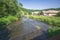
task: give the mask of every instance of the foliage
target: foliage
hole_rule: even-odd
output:
[[[0,30],[2,30],[8,25],[12,22],[17,21],[19,19],[17,17],[13,16],[10,16],[6,17],[0,18]]]
[[[2,30],[6,28],[6,24],[7,25],[14,21],[17,21],[19,16],[20,16],[19,10],[20,12],[19,8],[20,8],[17,4],[17,0],[0,0],[0,30]],[[21,6],[21,5],[20,4],[20,6]]]
[[[19,9],[22,9],[22,12],[23,10],[25,15],[29,14],[29,15],[33,12],[37,11],[41,11],[42,10],[38,10],[28,9],[22,7]]]
[[[2,17],[10,15],[16,15],[16,14],[18,11],[17,1],[15,0],[0,0],[0,17]]]
[[[46,10],[60,10],[60,8],[50,8],[48,9],[43,9]]]
[[[23,4],[21,3],[18,4],[20,5],[18,6],[23,7]]]
[[[50,27],[47,31],[47,36],[48,38],[58,35],[56,34],[60,34],[60,27]]]
[[[46,23],[52,26],[56,26],[60,27],[60,17],[55,17],[43,16],[32,16],[28,15],[28,17],[33,19],[41,21]]]
[[[26,13],[31,14],[32,11],[30,9],[22,8],[21,8],[23,12],[24,10],[24,14],[26,15],[28,14]]]
[[[58,11],[57,16],[60,16],[60,12],[59,13]]]

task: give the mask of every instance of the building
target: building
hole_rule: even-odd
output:
[[[40,15],[40,12],[38,11],[34,11],[36,12],[32,12],[32,15]]]
[[[43,13],[43,15],[48,16],[53,16],[57,15],[58,11],[59,13],[60,11],[53,10],[49,10],[47,11],[42,11]]]
[[[59,13],[60,11],[54,10],[49,10],[45,11],[41,11],[39,12],[40,11],[32,12],[32,15],[40,15],[49,16],[53,16],[57,15],[58,11]]]

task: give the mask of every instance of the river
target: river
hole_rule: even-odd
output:
[[[9,40],[47,40],[46,37],[47,34],[46,34],[47,32],[46,31],[47,31],[47,29],[49,28],[49,25],[46,24],[39,21],[33,20],[28,18],[22,18],[22,20],[21,20],[21,24],[18,25],[18,26],[15,26],[15,28],[17,28],[15,31],[12,32],[10,36],[11,36]],[[16,31],[16,30],[18,30]],[[15,33],[16,33],[16,34]],[[12,36],[13,35],[13,36]]]

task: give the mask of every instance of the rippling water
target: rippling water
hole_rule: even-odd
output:
[[[10,40],[27,40],[32,39],[30,40],[34,39],[33,40],[41,38],[45,38],[46,34],[45,36],[45,32],[44,34],[43,31],[46,31],[48,27],[49,26],[43,23],[39,22],[38,22],[34,20],[26,18],[22,18],[21,20],[15,23],[11,23],[13,24],[7,27],[11,30],[10,36]],[[39,37],[39,35],[40,35],[40,36]],[[41,37],[41,35],[42,35],[42,36]]]

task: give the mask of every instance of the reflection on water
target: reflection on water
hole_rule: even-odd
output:
[[[45,28],[49,26],[42,23],[40,23],[36,21],[26,18],[21,18],[23,19],[17,22],[11,24],[13,25],[9,25],[8,27],[10,31],[10,40],[29,40],[34,38],[38,36],[43,34],[42,38],[44,38],[45,34],[42,33],[45,33],[41,31],[45,30],[44,31],[48,28]],[[41,25],[41,26],[40,27],[40,25]]]
[[[12,29],[10,35],[11,38],[16,36],[20,34],[22,30],[23,29],[21,25],[19,26],[18,26]]]
[[[29,39],[32,39],[33,37],[35,37],[41,34],[40,27],[39,26],[34,26],[29,22],[34,20],[31,20],[29,21],[29,19],[25,19],[23,18],[22,20],[15,22],[14,23],[11,23],[11,25],[9,25],[7,27],[9,30],[6,30],[10,32],[8,36],[6,35],[7,37],[9,37],[9,39],[6,39],[6,40],[29,40]],[[6,33],[7,34],[7,33]]]
[[[23,23],[22,25],[21,21],[18,21],[13,23],[7,27],[10,31],[10,35],[9,33],[10,39],[11,39],[17,36],[18,34],[19,36],[23,28]]]
[[[4,30],[0,31],[0,40],[9,40],[9,31],[6,27]]]

